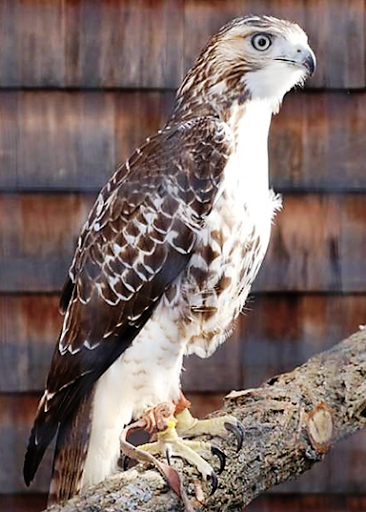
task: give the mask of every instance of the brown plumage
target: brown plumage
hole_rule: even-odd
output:
[[[159,402],[178,400],[180,393],[179,377],[183,355],[194,352],[206,358],[227,338],[234,320],[242,308],[267,249],[271,220],[279,202],[268,189],[266,143],[271,114],[277,110],[285,92],[312,72],[315,62],[304,33],[297,25],[267,17],[254,16],[235,20],[223,28],[207,45],[179,89],[174,110],[166,126],[143,145],[115,173],[100,193],[82,231],[61,300],[65,318],[59,341],[55,349],[44,395],[40,402],[25,458],[24,475],[27,485],[32,480],[49,441],[58,433],[51,492],[57,501],[70,497],[81,489],[106,477],[115,469],[119,453],[119,433],[125,425]],[[268,41],[268,51],[259,46]]]
[[[25,460],[25,477],[27,484],[32,479],[47,446],[61,425],[58,446],[62,446],[69,435],[64,433],[78,420],[75,415],[85,394],[91,391],[94,383],[128,346],[148,320],[161,297],[185,266],[194,246],[196,231],[210,210],[220,182],[230,145],[225,132],[214,118],[209,122],[198,118],[193,123],[166,128],[134,153],[130,159],[117,171],[101,192],[83,229],[60,303],[66,314],[59,342],[55,348],[45,394],[40,403]],[[77,488],[78,473],[75,477],[75,486],[66,497],[71,496]],[[66,496],[56,488],[52,494]],[[196,150],[201,145],[205,147],[199,155]],[[170,159],[174,150],[177,159]]]

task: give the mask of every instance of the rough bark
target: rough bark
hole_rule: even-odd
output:
[[[322,459],[336,442],[366,426],[366,330],[361,330],[331,349],[316,356],[291,372],[274,377],[259,388],[232,393],[226,397],[223,409],[213,415],[232,414],[242,422],[246,433],[243,448],[236,454],[234,439],[230,435],[225,439],[215,439],[214,443],[225,451],[227,458],[225,470],[219,477],[219,487],[213,496],[208,497],[208,489],[191,467],[184,466],[180,460],[175,461],[183,477],[185,488],[199,510],[205,511],[226,510],[239,511],[262,492],[280,483],[297,477]],[[61,506],[51,507],[51,512],[122,512],[126,511],[151,512],[176,512],[184,509],[180,501],[168,487],[158,472],[140,465],[128,471],[114,476]]]

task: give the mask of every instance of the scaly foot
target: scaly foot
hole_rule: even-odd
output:
[[[149,452],[133,445],[127,441],[128,434],[135,430],[145,430],[151,434],[160,430],[164,431],[174,428],[176,421],[173,415],[175,408],[174,404],[168,402],[160,404],[156,407],[148,410],[138,421],[127,426],[121,433],[120,440],[121,451],[125,460],[122,465],[123,467],[127,459],[132,459],[139,461],[151,463],[157,467],[157,468],[165,478],[172,489],[183,501],[187,512],[194,512],[194,508],[190,502],[186,493],[182,486],[179,474],[167,464],[157,459]]]
[[[231,416],[226,416],[202,420],[193,418],[186,407],[189,403],[183,396],[177,405],[169,402],[163,403],[147,411],[140,420],[124,429],[121,436],[121,450],[125,456],[141,461],[153,463],[165,477],[170,486],[183,500],[187,511],[192,512],[193,508],[182,486],[179,475],[171,466],[171,457],[180,457],[196,468],[206,481],[211,482],[212,490],[211,494],[216,490],[218,482],[217,477],[212,467],[205,459],[209,459],[214,455],[218,457],[220,463],[219,472],[223,471],[225,464],[225,454],[218,448],[205,441],[197,441],[189,439],[184,439],[180,437],[191,437],[208,434],[213,436],[226,437],[228,431],[233,432],[236,437],[238,449],[242,447],[243,437],[243,428],[236,418]],[[157,436],[157,441],[135,447],[127,441],[127,434],[134,429],[143,429]],[[168,460],[168,465],[153,457],[161,453]]]
[[[237,452],[241,449],[244,437],[244,430],[242,425],[235,417],[228,415],[201,420],[193,417],[188,409],[185,409],[177,414],[176,413],[177,425],[176,430],[178,435],[184,438],[189,437],[187,438],[203,435],[208,435],[222,437],[226,437],[229,431],[235,435],[237,443]]]
[[[212,488],[211,494],[217,489],[217,478],[212,466],[204,459],[209,459],[214,455],[218,456],[220,463],[219,473],[223,470],[225,463],[225,456],[222,451],[207,442],[181,439],[178,434],[175,425],[171,424],[168,428],[157,434],[158,441],[151,443],[147,443],[139,446],[139,449],[151,455],[164,454],[170,466],[172,457],[180,457],[196,468],[205,480],[211,482]]]

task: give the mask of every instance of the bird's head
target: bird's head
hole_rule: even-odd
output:
[[[244,101],[248,99],[265,99],[273,105],[273,110],[277,109],[286,93],[296,85],[302,85],[309,76],[314,73],[316,62],[315,56],[309,45],[307,35],[297,24],[267,16],[249,16],[235,19],[226,25],[211,39],[203,50],[183,83],[179,93],[183,95],[189,90],[193,93],[200,94],[211,100],[219,99],[226,100],[228,104],[234,100]]]

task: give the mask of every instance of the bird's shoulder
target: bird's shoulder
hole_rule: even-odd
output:
[[[191,256],[197,237],[205,218],[211,210],[220,187],[224,168],[231,151],[231,135],[225,123],[213,117],[201,117],[168,126],[149,139],[117,171],[100,193],[83,228],[61,301],[61,306],[66,313],[55,361],[65,354],[67,359],[80,353],[83,361],[82,372],[93,369],[100,349],[113,346],[115,341],[124,339],[126,343],[118,343],[121,351],[125,349],[151,315],[160,297],[187,265]],[[53,391],[66,383],[58,381],[53,371]],[[68,380],[75,377],[73,370]]]
[[[102,263],[102,255],[98,254],[98,247],[104,247],[112,250],[133,245],[138,250],[152,251],[146,245],[151,237],[151,226],[155,226],[157,231],[164,235],[162,223],[168,224],[165,217],[180,219],[194,229],[209,212],[222,179],[223,170],[229,157],[233,150],[233,140],[231,131],[226,123],[214,117],[195,117],[194,118],[167,126],[151,137],[132,154],[130,158],[119,167],[98,196],[83,227],[70,271],[71,282],[66,283],[61,301],[61,309],[65,312],[72,292],[72,286],[85,263],[87,254]],[[136,236],[143,244],[136,244]],[[158,241],[162,241],[165,236],[160,236]],[[137,258],[137,254],[129,256]]]

